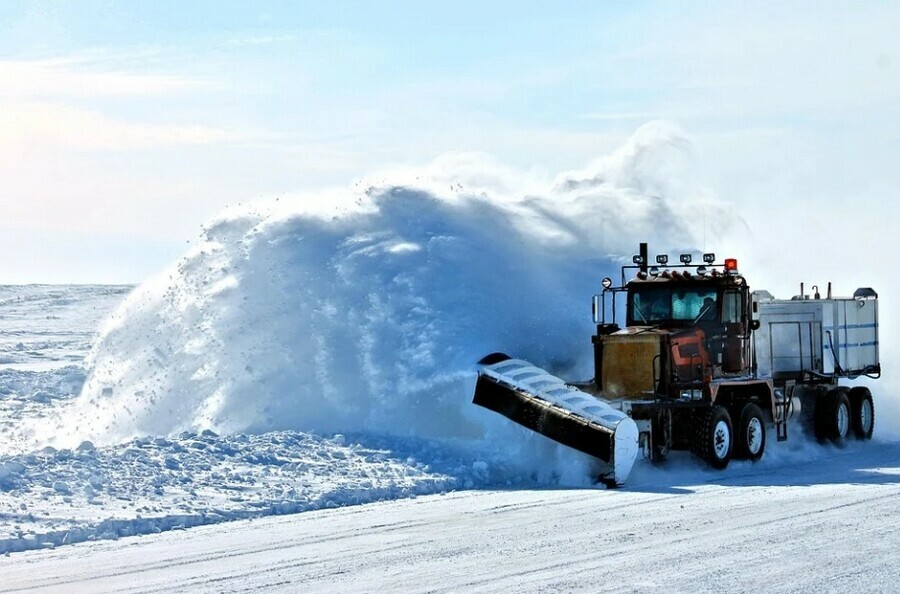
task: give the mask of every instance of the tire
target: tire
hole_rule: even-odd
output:
[[[728,411],[724,407],[716,405],[696,413],[694,430],[691,445],[691,449],[693,453],[712,467],[720,470],[726,468],[731,458],[734,443],[733,426]]]
[[[755,462],[763,456],[766,444],[766,427],[761,409],[755,403],[747,403],[741,411],[737,428],[734,449],[734,458]]]
[[[851,422],[851,409],[847,388],[837,387],[817,399],[814,412],[815,418],[815,435],[818,440],[829,440],[839,445],[844,443],[850,430]]]
[[[869,389],[865,387],[855,387],[850,390],[849,395],[851,415],[851,428],[855,437],[860,440],[867,440],[871,439],[873,433],[875,417],[874,410],[874,405],[871,393]]]

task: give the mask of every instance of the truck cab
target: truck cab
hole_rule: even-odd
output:
[[[698,277],[688,273],[631,282],[627,287],[626,327],[660,328],[682,333],[695,329],[702,332],[702,341],[707,356],[704,363],[710,367],[713,377],[750,373],[750,346],[749,291],[745,282],[735,282],[739,277]]]

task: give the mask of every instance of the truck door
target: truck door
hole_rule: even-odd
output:
[[[745,291],[737,289],[729,289],[723,292],[722,313],[722,321],[724,325],[724,332],[722,366],[723,371],[729,373],[737,373],[747,371],[749,362],[749,338],[748,325],[745,313]]]

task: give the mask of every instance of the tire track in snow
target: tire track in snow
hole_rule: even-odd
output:
[[[516,569],[501,573],[495,573],[481,580],[472,580],[429,591],[435,592],[470,591],[500,591],[524,582],[529,583],[529,590],[539,591],[544,589],[555,590],[559,584],[537,582],[535,578],[548,574],[556,581],[559,575],[572,572],[588,573],[592,570],[598,570],[615,564],[609,562],[597,563],[598,551],[593,551],[567,558],[564,562],[554,561],[524,570]],[[829,515],[859,506],[868,506],[870,512],[875,502],[888,513],[895,510],[900,493],[900,489],[887,494],[838,504],[825,508],[813,510],[787,518],[776,517],[761,521],[752,521],[742,525],[727,525],[730,542],[742,540],[737,537],[751,531],[789,521],[795,529],[798,519]],[[710,528],[683,535],[679,532],[677,537],[656,539],[644,547],[655,551],[666,550],[685,550],[683,545],[703,540],[708,536],[720,533],[722,529],[713,524],[709,524]],[[637,542],[627,542],[621,546],[602,551],[601,555],[609,561],[618,561],[633,557]],[[713,497],[727,497],[726,493],[716,490],[708,494]],[[692,502],[693,507],[703,506],[703,502]],[[831,547],[832,543],[822,543],[820,548]],[[692,520],[688,518],[680,523],[688,523]],[[694,526],[704,526],[699,521]],[[632,591],[629,587],[620,591]],[[820,523],[810,522],[814,527]]]
[[[166,557],[142,564],[132,565],[126,569],[118,569],[96,575],[91,579],[105,579],[152,572],[164,568],[174,568],[218,561],[223,561],[250,554],[259,554],[270,553],[286,549],[296,548],[297,544],[293,537],[286,537],[275,543],[257,548],[250,552],[241,550],[203,554],[186,560],[181,556]],[[304,545],[319,545],[351,538],[359,531],[356,527],[338,533],[304,541]],[[424,522],[399,521],[394,523],[378,526],[377,534],[385,534],[424,525]],[[80,579],[73,579],[69,581],[56,581],[35,585],[15,591],[26,591],[39,589],[50,584],[70,586],[85,581]],[[149,592],[166,591],[166,589],[156,590],[141,590],[141,592]],[[297,563],[298,568],[306,563]],[[307,512],[311,515],[319,512]],[[7,592],[1,588],[0,592]],[[202,530],[197,527],[196,531]]]

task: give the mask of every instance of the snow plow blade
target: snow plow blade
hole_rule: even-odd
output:
[[[492,355],[482,360],[473,399],[474,403],[503,415],[521,425],[553,440],[602,460],[608,467],[602,476],[604,482],[620,485],[627,479],[639,450],[637,426],[631,418],[602,400],[565,384],[563,380],[523,360],[506,358],[502,355]]]

